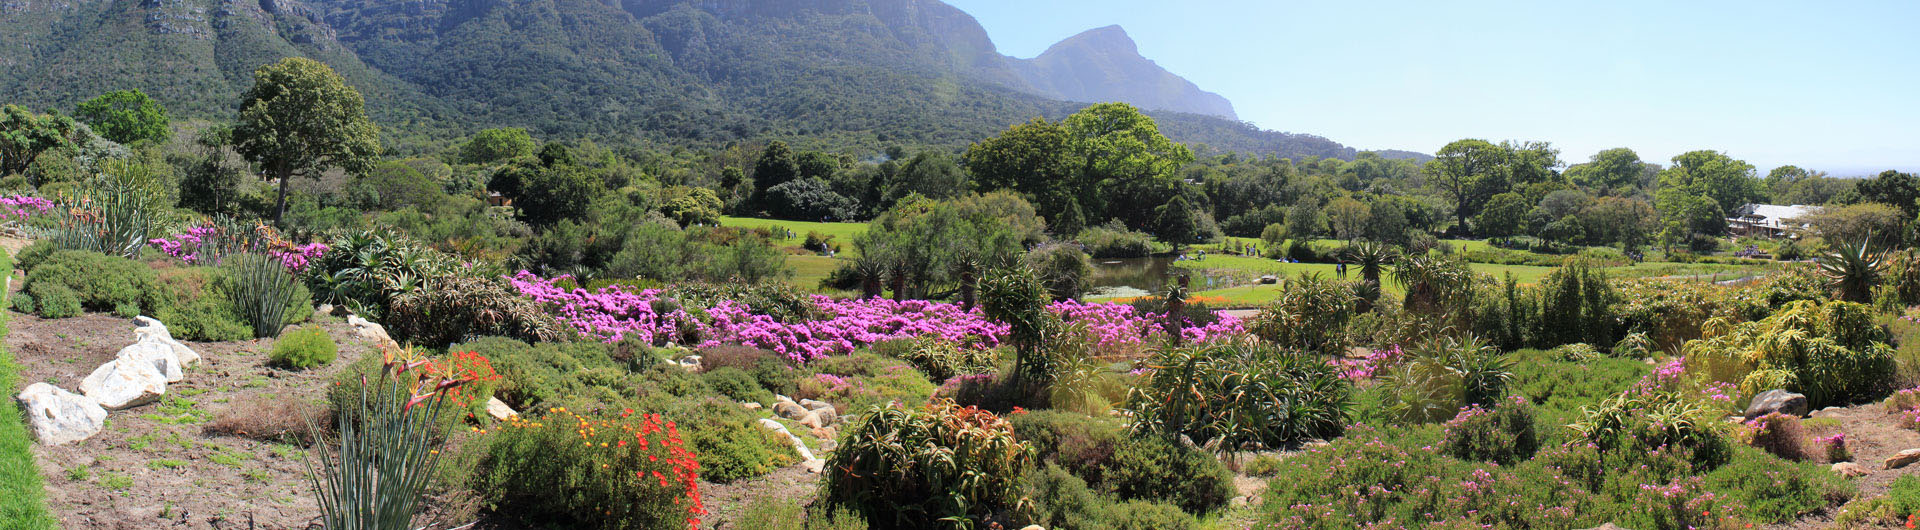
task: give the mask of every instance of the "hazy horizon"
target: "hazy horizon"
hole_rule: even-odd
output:
[[[1348,4],[1230,0],[1175,4],[1134,0],[1026,2],[947,0],[980,20],[1003,54],[1033,58],[1055,42],[1089,29],[1119,24],[1135,39],[1144,57],[1232,101],[1241,119],[1268,129],[1319,135],[1361,149],[1401,149],[1430,153],[1457,138],[1551,141],[1570,165],[1606,148],[1630,147],[1648,161],[1666,164],[1676,154],[1696,149],[1716,149],[1754,164],[1760,174],[1786,163],[1842,176],[1868,176],[1886,169],[1920,172],[1920,146],[1910,128],[1920,121],[1920,107],[1908,93],[1920,82],[1920,35],[1903,26],[1920,18],[1920,4],[1885,2],[1840,5],[1773,2],[1670,5],[1644,2],[1569,5],[1498,2],[1447,4],[1399,2],[1363,7]]]

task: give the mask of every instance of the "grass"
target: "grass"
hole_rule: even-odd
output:
[[[36,530],[56,528],[57,523],[47,511],[44,498],[43,479],[29,449],[33,442],[17,406],[10,402],[0,407],[0,530]],[[19,367],[9,351],[0,344],[0,390],[4,390],[7,396],[13,396],[19,389]],[[12,261],[4,252],[0,252],[0,270],[11,275]],[[0,311],[0,340],[6,336],[9,312]],[[0,292],[0,303],[5,303],[4,294]]]
[[[808,222],[739,217],[721,217],[721,226],[749,228],[747,229],[780,227],[791,231],[793,237],[777,239],[773,241],[778,244],[795,247],[801,247],[807,232],[817,232],[825,236],[831,236],[830,243],[840,245],[843,253],[857,252],[853,247],[852,240],[867,229],[867,223],[847,222]]]
[[[1289,277],[1305,274],[1317,274],[1325,278],[1336,278],[1335,264],[1277,262],[1269,259],[1215,254],[1209,254],[1206,258],[1179,262],[1178,266],[1193,269],[1221,269],[1239,272],[1249,276],[1270,275]],[[1738,278],[1766,272],[1772,268],[1767,266],[1715,264],[1688,264],[1660,262],[1601,269],[1617,278],[1639,278],[1679,276],[1698,277],[1703,281]],[[1242,285],[1194,292],[1193,296],[1219,298],[1226,308],[1263,306],[1277,298],[1279,291],[1274,285]],[[1552,271],[1554,267],[1469,263],[1470,269],[1477,273],[1486,274],[1503,283],[1507,274],[1512,274],[1519,285],[1534,285]],[[1398,296],[1404,294],[1404,288],[1392,282],[1389,275],[1382,286],[1385,292]],[[1357,278],[1358,270],[1349,266],[1349,279]]]

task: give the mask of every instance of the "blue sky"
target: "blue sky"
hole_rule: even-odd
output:
[[[1893,168],[1920,170],[1920,2],[1701,2],[1579,1],[1487,2],[1310,2],[1239,0],[946,0],[978,18],[1004,54],[1032,58],[1054,42],[1091,28],[1119,23],[1134,38],[1144,56],[1233,102],[1240,117],[1264,128],[1316,134],[1359,148],[1401,148],[1431,153],[1449,141],[1465,137],[1552,141],[1573,164],[1602,149],[1625,146],[1658,163],[1692,149],[1719,149],[1766,170],[1787,163],[1847,176]]]

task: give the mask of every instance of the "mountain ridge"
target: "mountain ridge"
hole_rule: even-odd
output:
[[[1170,72],[1139,53],[1137,45],[1120,25],[1110,25],[1088,30],[1057,42],[1033,59],[1008,58],[1009,63],[1038,94],[1065,100],[1083,102],[1122,101],[1149,109],[1217,116],[1231,120],[1238,119],[1231,102],[1221,95],[1203,90],[1191,81]]]

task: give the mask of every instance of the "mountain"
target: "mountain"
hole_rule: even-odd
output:
[[[1202,90],[1195,84],[1168,71],[1139,54],[1136,44],[1122,28],[1116,25],[1090,30],[1061,41],[1032,60],[1008,58],[1009,64],[1036,93],[1051,98],[1082,102],[1124,101],[1141,108],[1215,116],[1237,121],[1231,102],[1219,95]]]
[[[0,0],[0,91],[6,102],[60,110],[113,88],[140,88],[183,117],[230,120],[255,67],[290,55],[306,56],[328,63],[367,95],[370,111],[396,144],[445,143],[482,127],[523,126],[543,137],[711,146],[742,140],[781,138],[811,147],[876,151],[889,145],[961,147],[1033,117],[1062,118],[1092,101],[1123,100],[1148,108],[1175,140],[1255,153],[1352,157],[1353,149],[1317,136],[1267,131],[1232,119],[1231,105],[1147,61],[1118,28],[1104,28],[1071,38],[1031,61],[1003,56],[972,16],[938,0]]]

